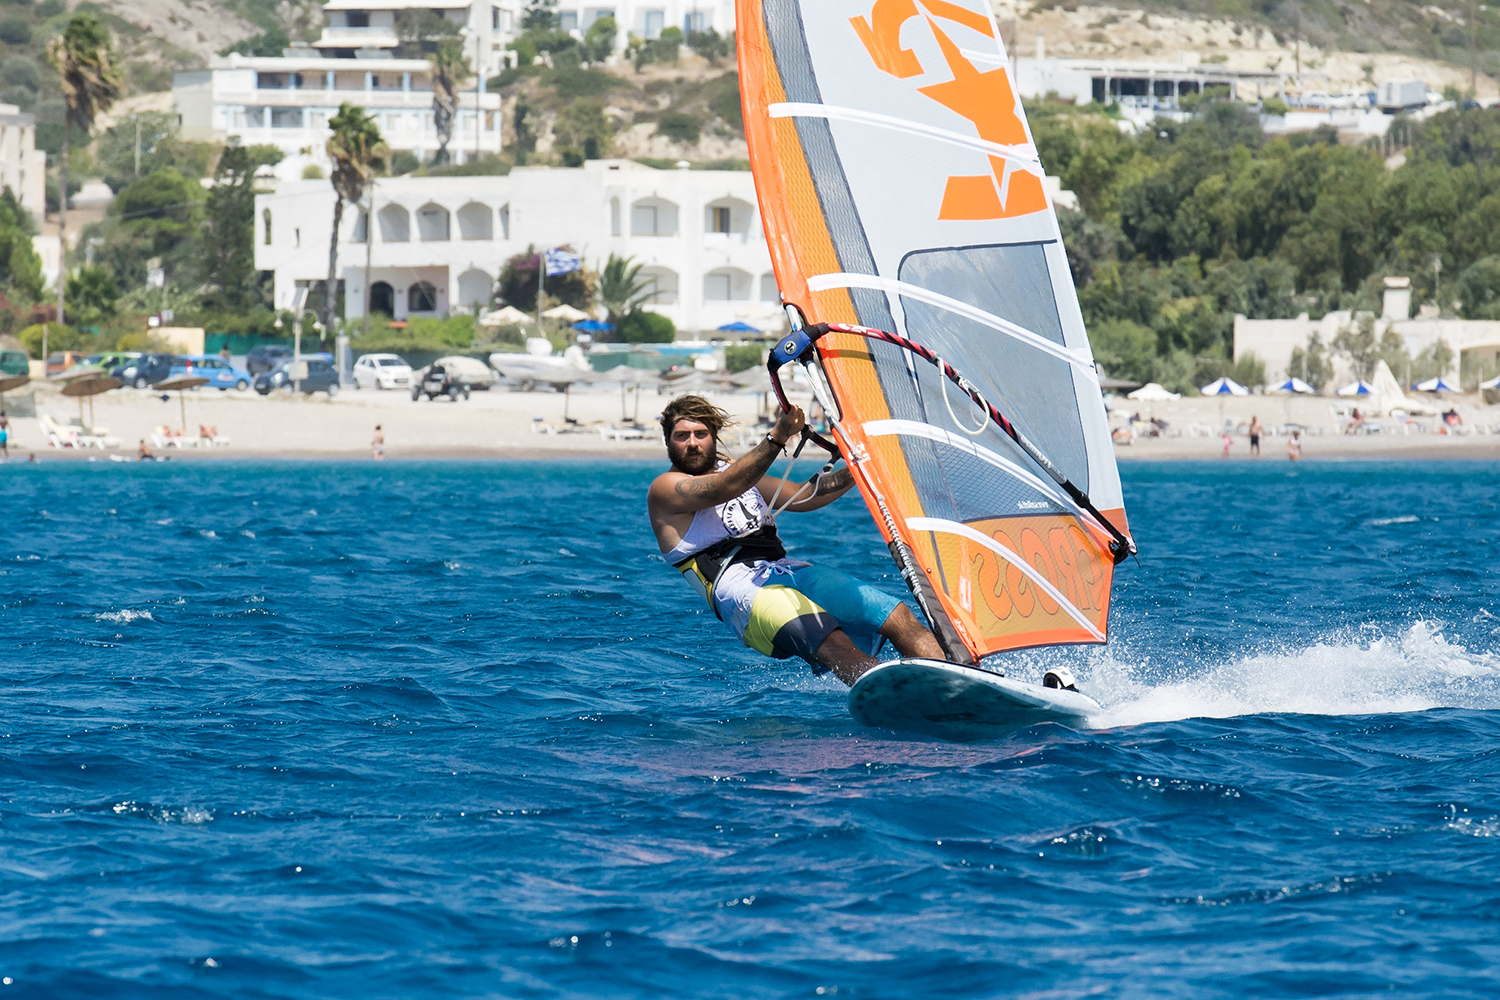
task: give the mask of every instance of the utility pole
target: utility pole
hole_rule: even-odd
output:
[[[368,339],[372,298],[370,280],[372,248],[374,227],[373,206],[373,194],[375,183],[373,179],[367,189],[368,200],[365,216],[365,234],[367,251],[364,272],[364,300],[363,337]]]

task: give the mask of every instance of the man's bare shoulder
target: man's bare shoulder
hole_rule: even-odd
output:
[[[695,478],[689,474],[676,469],[672,469],[658,475],[652,482],[648,490],[648,501],[653,502],[663,501],[675,494],[677,486],[681,483]]]

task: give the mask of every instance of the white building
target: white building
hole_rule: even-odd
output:
[[[614,3],[597,0],[560,0],[557,9],[562,30],[585,32],[599,17],[610,16],[616,20],[618,30],[617,47],[623,48],[631,34],[644,39],[657,39],[665,27],[676,27],[685,32],[714,30],[723,36],[735,31],[735,5],[733,0],[624,0]]]
[[[658,170],[629,161],[601,160],[576,168],[517,168],[507,176],[443,178],[405,177],[379,180],[373,189],[374,243],[364,242],[368,227],[363,206],[346,209],[337,270],[345,288],[346,319],[364,316],[368,254],[370,308],[400,319],[489,307],[493,286],[506,259],[533,246],[537,251],[566,244],[578,251],[591,269],[599,270],[611,253],[640,262],[655,291],[648,307],[671,318],[681,330],[710,330],[736,321],[773,327],[779,323],[779,299],[750,172]],[[276,307],[291,307],[298,288],[326,280],[334,193],[326,180],[286,183],[256,199],[256,268],[273,272]]]
[[[1265,363],[1268,382],[1277,384],[1289,376],[1301,377],[1304,373],[1291,369],[1292,351],[1305,348],[1315,333],[1326,351],[1341,331],[1359,323],[1364,316],[1372,319],[1377,340],[1389,329],[1400,335],[1408,354],[1413,357],[1443,340],[1453,352],[1453,365],[1443,376],[1456,385],[1462,368],[1492,372],[1500,358],[1500,321],[1467,320],[1424,315],[1410,318],[1410,279],[1405,277],[1387,277],[1381,316],[1357,315],[1347,311],[1333,311],[1314,321],[1305,313],[1294,319],[1256,320],[1237,314],[1233,323],[1235,360],[1252,353]],[[1353,378],[1347,364],[1335,361],[1336,380],[1343,381]],[[1394,372],[1399,381],[1406,373]]]
[[[501,151],[500,95],[485,93],[485,80],[505,67],[507,47],[518,24],[520,0],[332,0],[324,6],[325,28],[314,45],[290,48],[280,57],[229,56],[212,59],[207,70],[174,73],[174,104],[184,139],[221,142],[235,136],[244,144],[271,144],[286,155],[276,174],[283,179],[298,179],[308,165],[330,170],[326,155],[327,121],[345,101],[374,113],[390,149],[427,158],[439,148],[432,110],[431,74],[426,59],[396,59],[399,17],[429,10],[454,26],[477,76],[461,95],[449,152],[458,160]]]
[[[35,122],[32,114],[22,114],[16,105],[0,104],[0,187],[7,187],[39,225],[45,217],[45,195],[46,153],[35,148]]]

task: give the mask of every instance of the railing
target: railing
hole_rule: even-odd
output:
[[[362,27],[340,26],[325,26],[319,41],[326,43],[364,43],[373,39],[390,40],[393,47],[398,41],[394,27],[386,26],[366,26]]]

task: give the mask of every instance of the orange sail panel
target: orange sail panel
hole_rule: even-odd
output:
[[[842,323],[892,331],[933,350],[966,377],[1123,531],[1126,519],[1099,384],[1042,169],[987,0],[737,0],[738,51],[747,138],[765,229],[782,295],[814,322]],[[958,643],[974,658],[1019,647],[1106,640],[1113,564],[1104,527],[1076,507],[1047,473],[928,364],[891,344],[836,332],[818,341],[818,355],[843,419],[845,458],[864,472],[861,492],[885,535],[877,494],[920,570],[919,589],[951,654]]]

